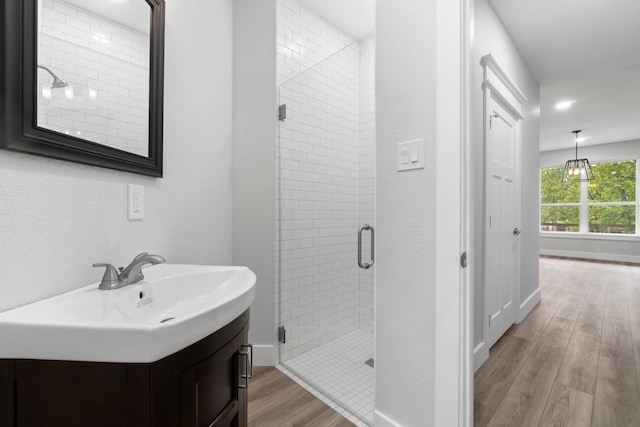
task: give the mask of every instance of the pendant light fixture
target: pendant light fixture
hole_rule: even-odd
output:
[[[565,164],[562,178],[562,182],[568,183],[573,182],[590,181],[595,179],[589,163],[588,159],[584,158],[582,159],[578,159],[578,136],[581,130],[575,130],[571,132],[575,134],[576,152],[575,160],[568,160]]]

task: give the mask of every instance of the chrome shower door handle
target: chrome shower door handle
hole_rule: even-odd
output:
[[[364,269],[368,269],[372,266],[374,262],[375,238],[375,231],[373,227],[367,224],[366,224],[360,228],[358,232],[358,248],[357,261],[360,268]],[[366,263],[362,263],[362,231],[368,231],[371,230],[370,255],[370,262]]]

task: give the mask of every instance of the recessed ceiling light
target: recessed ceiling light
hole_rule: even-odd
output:
[[[568,100],[566,101],[561,101],[556,104],[555,107],[558,110],[565,110],[571,107],[577,101],[573,100]]]

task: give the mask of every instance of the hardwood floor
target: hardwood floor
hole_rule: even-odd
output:
[[[494,426],[640,426],[640,266],[542,257],[540,261],[540,285],[542,292],[542,300],[520,325],[515,325],[490,349],[490,358],[475,374],[475,427]]]
[[[254,376],[250,381],[249,388],[249,426],[264,427],[320,426],[325,427],[351,427],[355,425],[314,396],[277,369],[273,367],[255,367]]]

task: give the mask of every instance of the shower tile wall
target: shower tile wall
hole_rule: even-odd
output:
[[[278,86],[347,46],[353,44],[355,40],[316,14],[300,4],[295,0],[277,0],[277,82]]]
[[[42,0],[42,10],[40,22],[40,35],[39,64],[49,68],[59,77],[70,84],[67,88],[50,89],[52,77],[42,69],[38,69],[38,123],[42,127],[146,156],[148,149],[149,35],[100,16],[61,0]]]
[[[287,342],[281,350],[280,359],[284,361],[357,329],[373,330],[373,275],[369,271],[361,284],[361,272],[356,263],[356,234],[362,215],[369,220],[373,220],[373,42],[371,38],[361,44],[293,0],[279,0],[278,5],[278,74],[281,102],[287,103],[287,118],[279,127],[278,172],[279,205],[278,217],[279,247],[277,265],[280,288],[280,320],[287,330]]]

